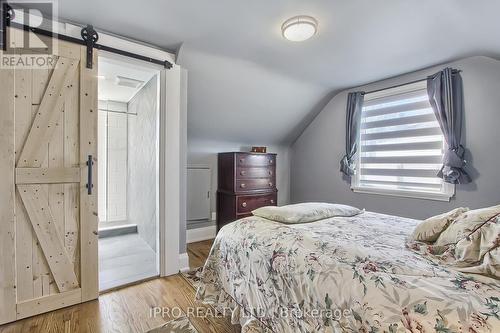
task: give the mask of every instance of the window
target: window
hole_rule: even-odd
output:
[[[359,144],[356,159],[357,170],[352,180],[352,189],[356,192],[362,192],[440,200],[447,200],[454,195],[454,185],[446,183],[440,178],[436,176],[442,165],[442,159],[446,145],[443,135],[428,99],[425,81],[366,94],[361,115]]]

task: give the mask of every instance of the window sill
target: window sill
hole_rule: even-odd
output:
[[[396,190],[378,189],[374,188],[358,187],[351,187],[351,191],[358,193],[374,194],[390,196],[402,197],[422,199],[449,202],[451,198],[455,194],[440,193],[418,192],[414,191]]]

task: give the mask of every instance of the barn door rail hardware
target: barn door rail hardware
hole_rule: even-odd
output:
[[[14,14],[12,7],[5,2],[1,1],[0,2],[1,6],[0,7],[1,14],[0,21],[1,19],[2,33],[2,38],[1,42],[3,51],[7,51],[7,26],[9,26]]]
[[[86,27],[82,28],[81,32],[81,36],[87,47],[86,56],[86,67],[90,69],[92,69],[93,50],[99,37],[97,32],[94,29],[92,25],[87,25]]]
[[[86,64],[87,68],[92,68],[92,61],[93,49],[96,49],[113,53],[136,59],[163,66],[164,68],[168,69],[172,68],[172,63],[167,60],[161,60],[145,56],[131,52],[103,45],[97,43],[99,36],[91,24],[81,29],[81,39],[61,34],[55,33],[49,30],[30,26],[23,24],[12,22],[13,14],[12,8],[6,3],[2,2],[2,45],[5,51],[7,46],[6,39],[6,29],[8,26],[37,34],[54,38],[86,46],[87,48],[87,59]]]

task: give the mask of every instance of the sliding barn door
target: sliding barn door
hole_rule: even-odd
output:
[[[57,55],[53,56],[56,64],[53,69],[0,69],[0,146],[1,150],[0,171],[2,177],[0,191],[0,324],[97,298],[98,294],[97,239],[97,189],[96,180],[90,192],[88,188],[89,176],[93,172],[93,179],[97,180],[97,64],[95,51],[92,69],[86,69],[86,47],[59,41]]]

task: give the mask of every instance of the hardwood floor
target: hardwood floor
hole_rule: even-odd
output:
[[[0,333],[49,332],[115,332],[119,333],[136,332],[142,333],[159,326],[178,315],[178,311],[187,312],[189,307],[207,308],[194,300],[195,290],[180,274],[169,277],[156,279],[101,295],[99,300],[89,302],[22,320],[11,324],[0,326]],[[239,332],[239,326],[231,325],[229,317],[224,319],[209,317],[204,318],[194,317],[188,317],[199,333],[234,333]],[[191,268],[200,267],[208,255],[212,242],[208,241],[188,244],[188,252]],[[151,307],[163,307],[170,312],[163,315],[151,316]]]
[[[193,269],[204,265],[205,261],[208,256],[214,240],[208,240],[206,241],[197,242],[188,244],[187,248],[187,252],[189,257],[189,264],[191,269]]]

